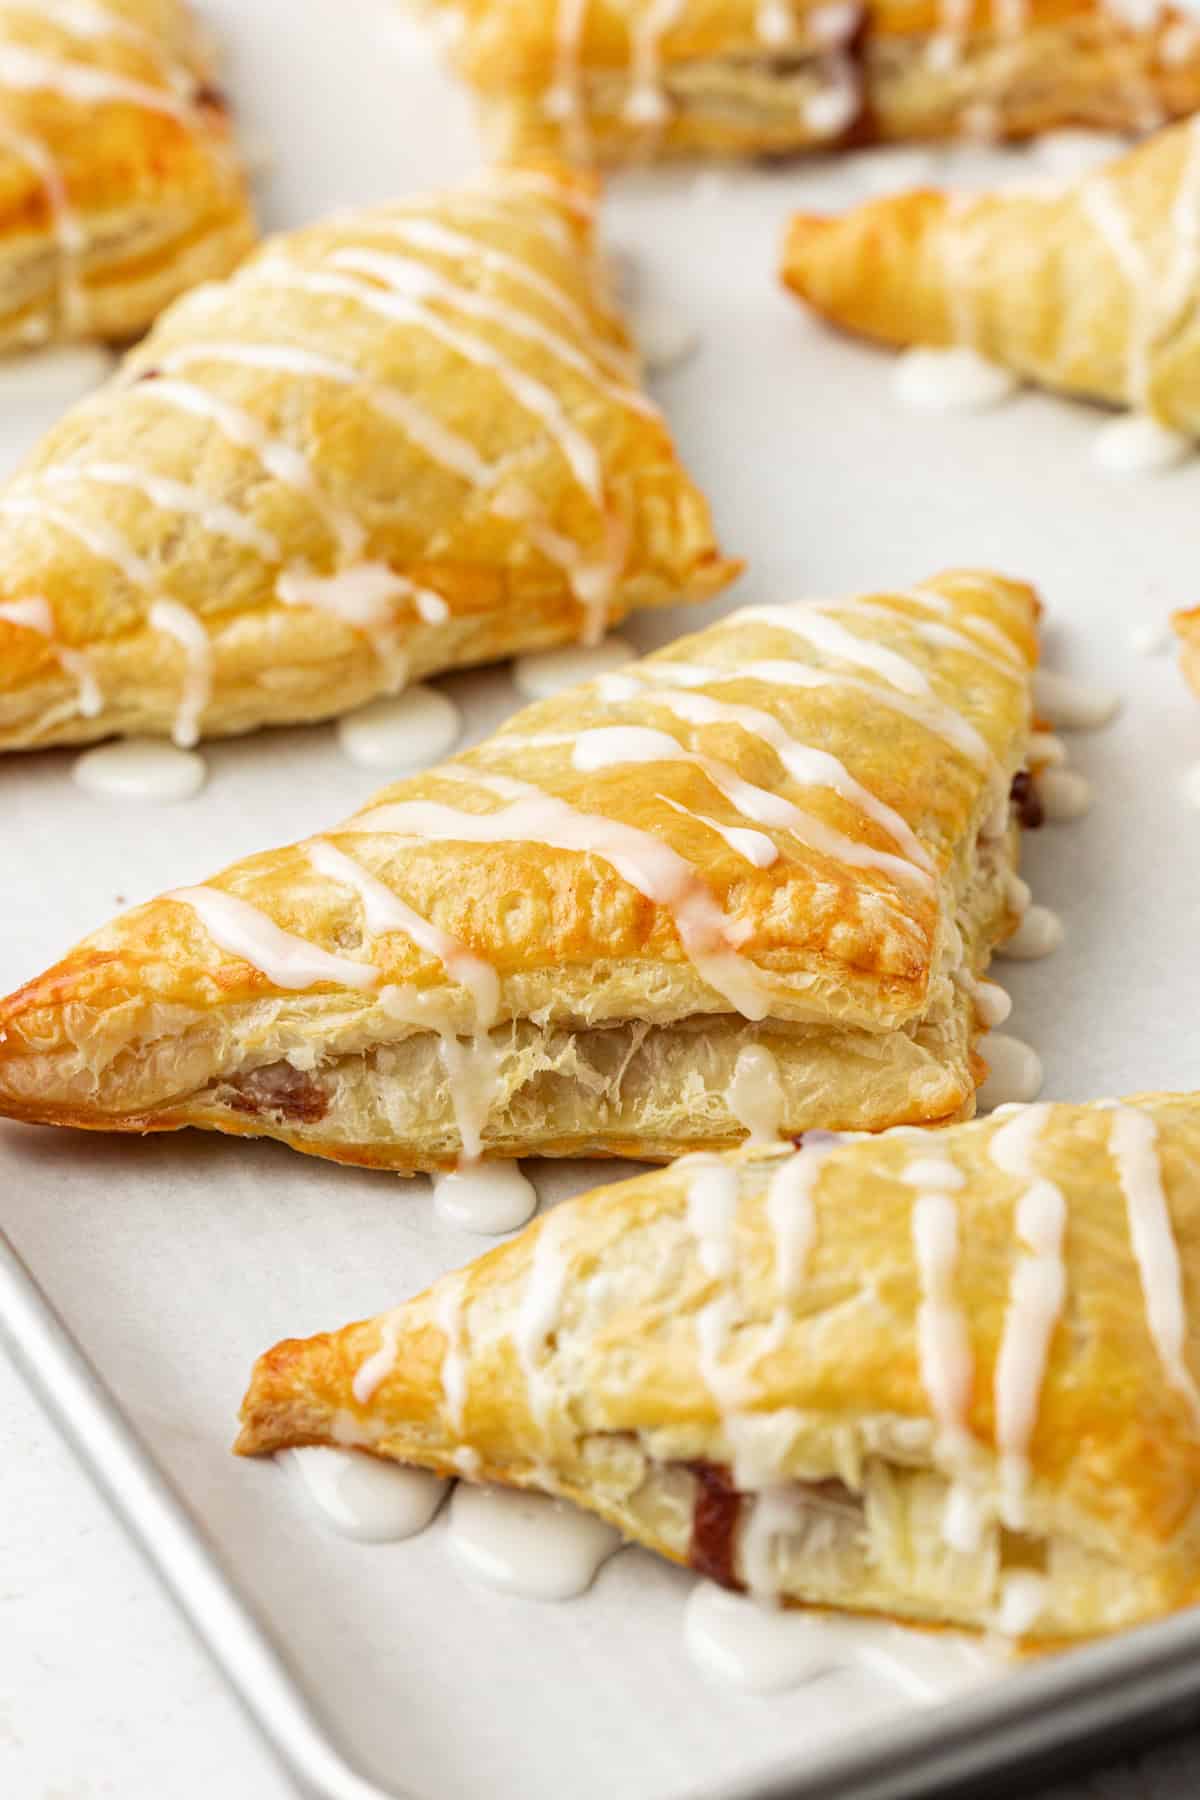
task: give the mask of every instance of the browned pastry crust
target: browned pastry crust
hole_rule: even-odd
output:
[[[1027,0],[1027,4],[931,4],[926,0],[830,3],[819,0],[685,0],[673,7],[628,7],[615,0],[464,0],[440,10],[454,18],[453,60],[478,93],[485,125],[502,155],[538,149],[603,163],[685,155],[782,156],[830,145],[965,135],[1015,139],[1067,125],[1141,131],[1193,111],[1200,102],[1200,34],[1186,15],[1166,7],[1140,20],[1099,0]]]
[[[1173,625],[1181,644],[1180,663],[1185,678],[1196,693],[1200,696],[1200,607],[1177,611],[1173,616]]]
[[[1147,1095],[1115,1106],[1036,1106],[929,1137],[897,1130],[866,1141],[696,1159],[568,1201],[509,1242],[381,1317],[276,1346],[258,1361],[243,1407],[239,1452],[256,1455],[302,1444],[343,1444],[436,1471],[552,1492],[600,1514],[633,1540],[761,1597],[882,1612],[918,1623],[1004,1629],[1039,1645],[1111,1632],[1196,1603],[1200,1544],[1200,1106],[1195,1095]]]
[[[217,84],[212,51],[183,0],[88,0],[82,5],[9,0],[0,10],[0,351],[56,340],[104,339],[123,342],[140,335],[167,303],[197,282],[227,273],[251,247],[254,235],[243,174],[235,156],[226,100]]]
[[[716,546],[707,504],[682,469],[664,418],[642,393],[637,366],[594,249],[594,182],[539,165],[332,220],[273,239],[231,279],[184,296],[109,384],[62,419],[0,493],[0,750],[89,741],[114,734],[174,734],[179,742],[334,716],[426,674],[593,635],[638,607],[709,597],[738,571]]]
[[[838,326],[890,345],[968,346],[1024,377],[1060,391],[1144,411],[1177,432],[1200,436],[1200,256],[1191,222],[1200,202],[1200,126],[1195,119],[1157,134],[1136,149],[1070,183],[1025,186],[974,195],[921,189],[889,196],[834,217],[799,214],[792,221],[784,247],[782,277],[811,307]]]
[[[970,1110],[981,1073],[976,977],[1014,921],[1011,786],[1028,756],[1036,602],[1030,589],[993,575],[961,572],[864,600],[748,610],[598,682],[528,708],[475,750],[388,789],[329,835],[246,860],[202,887],[168,895],[117,920],[0,1006],[0,1110],[19,1118],[135,1132],[191,1125],[274,1136],[313,1154],[405,1172],[450,1165],[461,1152],[666,1156],[741,1142],[766,1094],[770,1130],[944,1123]]]

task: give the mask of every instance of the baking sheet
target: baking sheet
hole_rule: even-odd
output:
[[[186,1136],[129,1142],[0,1126],[0,1217],[290,1650],[340,1736],[372,1772],[424,1795],[498,1794],[648,1797],[740,1785],[783,1762],[803,1771],[820,1751],[907,1705],[890,1684],[853,1669],[769,1700],[709,1685],[684,1655],[681,1616],[692,1578],[629,1549],[605,1567],[588,1597],[563,1607],[534,1606],[467,1583],[446,1555],[443,1520],[411,1543],[364,1547],[327,1534],[280,1471],[228,1457],[235,1412],[253,1355],[280,1336],[319,1330],[385,1307],[485,1246],[434,1217],[428,1186],[307,1161],[279,1147]],[[1038,899],[1062,911],[1068,938],[1052,960],[999,970],[1016,1003],[1009,1026],[1044,1055],[1047,1097],[1078,1098],[1194,1083],[1200,963],[1190,954],[1194,896],[1200,886],[1200,820],[1181,783],[1200,747],[1200,715],[1170,658],[1135,655],[1130,632],[1198,598],[1189,549],[1200,462],[1143,482],[1114,483],[1087,460],[1100,414],[1030,393],[988,416],[915,417],[891,399],[888,356],[829,336],[778,290],[772,271],[788,210],[840,205],[867,192],[879,159],[845,158],[774,172],[648,174],[614,186],[607,214],[610,243],[631,255],[643,294],[683,315],[701,334],[698,354],[656,385],[693,471],[712,498],[725,542],[752,566],[733,596],[713,607],[634,620],[625,634],[646,650],[736,604],[900,584],[955,564],[988,564],[1037,581],[1047,602],[1050,665],[1121,688],[1126,706],[1108,731],[1072,739],[1072,760],[1097,787],[1093,814],[1030,839],[1026,867]],[[332,728],[277,733],[206,750],[212,778],[200,797],[170,810],[105,804],[73,787],[69,752],[7,759],[0,769],[0,874],[4,892],[0,979],[6,992],[119,908],[345,815],[373,784],[340,756]],[[232,88],[249,137],[274,151],[263,207],[271,226],[450,180],[475,162],[466,105],[384,1],[223,0],[208,9],[233,47]],[[507,671],[448,679],[477,737],[518,703]],[[942,166],[971,179],[1044,169],[1044,152],[966,152]],[[610,1165],[530,1166],[545,1202],[622,1173]]]

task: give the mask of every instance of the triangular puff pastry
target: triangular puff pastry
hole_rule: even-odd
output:
[[[183,0],[8,0],[0,9],[0,351],[55,340],[128,340],[141,333],[168,302],[198,281],[227,273],[245,253],[254,238],[245,184],[233,152],[226,101],[214,80],[212,52]]]
[[[736,571],[716,550],[707,506],[680,468],[665,421],[643,394],[624,331],[609,308],[594,245],[593,185],[543,169],[521,169],[445,194],[346,216],[271,241],[227,283],[200,288],[176,304],[110,384],[64,418],[0,494],[0,749],[78,741],[127,732],[174,734],[178,741],[336,715],[418,675],[589,635],[636,607],[708,596]]]
[[[800,1149],[688,1159],[560,1206],[512,1240],[393,1312],[307,1341],[284,1341],[259,1360],[243,1408],[242,1453],[307,1444],[353,1445],[441,1472],[548,1490],[601,1514],[630,1538],[760,1597],[883,1612],[919,1622],[999,1628],[1034,1639],[1073,1639],[1134,1624],[1200,1599],[1200,1104],[1195,1096],[1148,1096],[1112,1108],[1039,1104],[938,1135],[895,1130],[865,1142],[815,1136]]]
[[[1200,31],[1188,14],[1165,6],[1118,7],[1101,0],[809,0],[575,0],[454,0],[453,59],[480,98],[485,126],[501,152],[526,154],[531,147],[603,162],[695,154],[780,156],[829,145],[960,135],[1021,138],[1065,124],[1144,131],[1200,106]]]
[[[750,609],[617,674],[528,708],[476,749],[381,792],[354,818],[303,844],[266,853],[125,915],[0,1006],[0,1111],[33,1120],[139,1132],[190,1125],[278,1137],[307,1152],[406,1172],[450,1165],[461,1153],[665,1156],[803,1129],[945,1122],[970,1109],[983,1066],[971,1051],[996,990],[981,995],[976,978],[1020,907],[1010,790],[1027,757],[1036,600],[1028,588],[985,574],[959,573],[867,600]]]
[[[1200,210],[1200,118],[1170,129],[1102,168],[1068,184],[1033,184],[981,195],[919,190],[879,199],[839,217],[796,216],[783,251],[783,279],[810,305],[838,326],[893,345],[967,346],[1049,388],[1144,411],[1180,433],[1200,434],[1200,239],[1194,225]]]

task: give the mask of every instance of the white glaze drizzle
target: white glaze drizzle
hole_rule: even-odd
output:
[[[1128,403],[1136,410],[1152,412],[1152,359],[1155,345],[1169,334],[1180,308],[1188,302],[1200,264],[1200,123],[1194,118],[1187,128],[1188,142],[1170,214],[1171,234],[1170,260],[1166,271],[1158,270],[1138,239],[1133,221],[1110,174],[1102,171],[1082,183],[1080,191],[1084,210],[1131,288],[1126,380]]]
[[[834,617],[812,605],[796,605],[750,607],[739,614],[739,618],[772,626],[798,637],[834,660],[868,669],[889,685],[912,697],[928,700],[934,695],[927,676],[916,664],[884,645],[848,630]]]
[[[983,411],[998,405],[1018,391],[1019,377],[985,358],[967,343],[940,348],[914,345],[898,355],[891,373],[891,389],[902,405],[914,411],[939,413]]]
[[[408,663],[398,636],[395,600],[410,599],[424,623],[437,624],[444,622],[449,612],[441,598],[395,573],[386,564],[361,562],[327,577],[295,570],[282,574],[276,584],[276,595],[284,605],[325,613],[367,637],[385,674],[389,694],[402,688],[407,678]]]
[[[1057,1185],[1037,1173],[1036,1158],[1039,1140],[1052,1118],[1053,1109],[1044,1103],[1027,1107],[993,1130],[987,1150],[994,1165],[1023,1184],[1015,1212],[1015,1231],[1022,1244],[1011,1276],[1007,1309],[994,1374],[995,1437],[1000,1460],[1000,1513],[1004,1524],[1015,1531],[1026,1529],[1030,1446],[1036,1424],[1051,1342],[1066,1298],[1064,1239],[1067,1223],[1066,1201]]]
[[[464,730],[462,711],[448,695],[421,682],[408,686],[401,694],[382,696],[338,720],[336,730],[340,748],[350,761],[370,769],[387,769],[393,774],[426,768],[453,752]]]
[[[627,122],[645,126],[658,126],[665,122],[669,110],[661,84],[661,39],[682,14],[685,0],[644,0],[632,19],[630,87],[623,111]]]
[[[71,462],[37,470],[37,486],[73,486],[90,483],[129,488],[141,493],[160,509],[195,518],[209,535],[226,538],[252,550],[269,563],[283,561],[283,553],[277,538],[233,506],[188,484],[128,464],[107,461]]]
[[[562,565],[585,615],[583,638],[586,643],[598,642],[607,619],[608,601],[624,558],[619,534],[608,515],[599,453],[588,437],[569,418],[556,394],[510,361],[484,339],[461,330],[422,303],[394,291],[336,273],[298,268],[277,254],[253,265],[244,281],[350,300],[394,322],[424,331],[458,355],[493,373],[520,409],[536,418],[567,462],[574,477],[602,513],[606,547],[602,557],[585,559],[576,545],[536,519],[527,525],[528,534],[544,555]],[[524,519],[530,509],[530,500],[523,489],[516,514]],[[506,512],[512,512],[513,495],[509,492]],[[500,511],[500,495],[491,504]]]
[[[433,1178],[435,1209],[441,1219],[452,1226],[486,1236],[497,1236],[516,1230],[528,1222],[537,1209],[537,1191],[515,1162],[499,1161],[474,1161],[451,1172],[435,1174]]]
[[[305,1446],[280,1453],[300,1475],[310,1498],[326,1520],[343,1535],[359,1541],[375,1543],[404,1539],[417,1535],[431,1523],[449,1491],[449,1484],[428,1471],[401,1467],[356,1449],[330,1446]]]
[[[46,522],[83,545],[93,556],[116,567],[131,587],[144,594],[154,594],[157,584],[156,573],[119,533],[100,523],[81,519],[57,506],[40,500],[14,488],[0,496],[0,516]]]
[[[602,338],[587,313],[564,289],[533,266],[510,251],[496,248],[434,220],[415,218],[371,221],[371,231],[436,255],[477,262],[479,267],[528,290],[554,309],[571,329],[589,342],[592,356],[617,378],[628,381],[634,375],[633,359],[625,349]]]
[[[470,187],[499,192],[509,198],[523,199],[530,195],[549,199],[586,221],[594,219],[596,212],[596,201],[591,193],[574,185],[571,180],[548,168],[534,169],[509,165],[491,164],[474,175],[468,183]]]
[[[564,220],[555,214],[523,206],[515,211],[512,205],[512,175],[519,172],[492,168],[467,186],[450,194],[440,192],[398,203],[383,209],[385,216],[408,217],[416,209],[435,207],[446,215],[501,228],[507,237],[517,230],[525,230],[539,237],[556,251],[568,257],[577,252],[579,245]]]
[[[682,661],[653,661],[643,664],[636,672],[602,679],[603,696],[626,700],[639,691],[637,683],[693,688],[752,680],[771,686],[801,689],[840,687],[862,694],[884,709],[895,712],[942,739],[972,762],[991,767],[995,761],[985,740],[962,714],[935,699],[922,703],[900,694],[896,689],[841,672],[814,666],[797,659],[770,659],[728,666],[696,664]]]
[[[494,1023],[499,1010],[500,988],[496,970],[456,938],[438,928],[407,905],[381,881],[370,874],[362,864],[325,839],[317,838],[306,844],[305,851],[314,868],[328,878],[352,888],[362,902],[364,926],[372,938],[400,931],[442,964],[451,979],[466,988],[472,999],[478,1026],[485,1028]]]
[[[955,975],[956,982],[967,990],[972,999],[981,1024],[989,1031],[1002,1024],[1011,1016],[1012,1002],[1010,995],[999,984],[977,978],[965,970],[958,970]]]
[[[1096,466],[1110,473],[1124,475],[1155,473],[1174,468],[1195,454],[1195,440],[1187,434],[1170,429],[1149,414],[1135,412],[1117,417],[1100,428],[1092,440],[1091,457]]]
[[[159,598],[152,603],[148,616],[149,626],[177,642],[183,651],[185,666],[179,702],[172,733],[173,742],[180,748],[192,748],[200,737],[200,720],[211,696],[214,667],[214,649],[205,626],[193,611],[177,602]]]
[[[363,367],[298,345],[258,344],[207,340],[196,344],[174,347],[164,355],[159,366],[171,372],[207,364],[227,364],[327,381],[339,386],[352,388],[368,405],[395,426],[435,464],[474,486],[487,487],[498,473],[470,441],[455,432],[398,386],[378,381]]]
[[[973,1445],[967,1417],[975,1368],[966,1317],[954,1294],[959,1256],[959,1212],[950,1192],[964,1184],[960,1170],[940,1159],[921,1159],[907,1166],[901,1178],[918,1190],[912,1217],[912,1235],[922,1294],[916,1321],[920,1376],[939,1428],[935,1456],[953,1479],[942,1521],[943,1535],[952,1546],[969,1551],[978,1543],[978,1517],[965,1489],[964,1477]]]
[[[1090,730],[1105,726],[1120,709],[1120,697],[1111,691],[1079,682],[1067,676],[1039,667],[1032,675],[1035,708],[1039,714],[1049,719],[1057,731]]]
[[[325,380],[354,389],[356,395],[401,432],[436,465],[490,496],[487,503],[498,516],[521,520],[526,533],[547,558],[563,568],[586,616],[585,641],[591,641],[606,616],[608,600],[618,572],[615,555],[589,562],[575,542],[555,532],[536,518],[536,501],[526,488],[505,481],[505,466],[489,464],[470,441],[457,434],[401,388],[374,380],[366,370],[316,351],[289,345],[207,341],[170,350],[159,365],[167,371],[214,363],[257,368]],[[412,597],[426,622],[439,623],[448,616],[444,601],[430,590],[419,588],[378,563],[371,565],[377,583],[389,576],[395,592]],[[310,584],[307,602],[293,587],[294,603],[318,604],[325,588],[304,569],[299,572]],[[344,520],[338,537],[345,551],[355,552],[357,526]],[[387,615],[373,621],[386,628]]]
[[[997,946],[996,955],[1004,960],[1038,960],[1053,953],[1063,942],[1065,931],[1061,917],[1051,909],[1040,905],[1030,905],[1025,909],[1020,923],[1012,935]]]
[[[423,303],[347,275],[297,267],[276,254],[252,266],[244,279],[258,285],[305,292],[354,302],[392,322],[419,329],[468,362],[489,369],[520,409],[534,416],[559,449],[580,486],[599,505],[603,506],[603,481],[598,453],[591,440],[570,421],[555,393],[516,366],[490,343],[453,325]]]
[[[558,849],[594,855],[609,863],[638,893],[671,911],[685,952],[703,978],[747,1017],[760,1020],[770,1008],[769,990],[758,969],[735,951],[740,932],[693,868],[676,851],[649,833],[599,815],[579,813],[565,802],[526,783],[506,782],[475,769],[451,766],[441,774],[489,788],[509,802],[491,813],[470,813],[429,801],[386,803],[369,809],[344,828],[352,832],[393,832],[437,842],[496,843],[504,842],[537,843]]]
[[[43,140],[13,130],[0,120],[0,147],[23,162],[34,172],[45,194],[57,256],[57,297],[64,327],[70,334],[81,330],[86,317],[86,303],[78,271],[79,259],[87,243],[86,234],[71,203],[62,167]]]
[[[1036,771],[1046,768],[1058,768],[1067,762],[1067,748],[1062,738],[1051,732],[1036,730],[1030,735],[1028,758],[1029,766]]]
[[[460,1170],[477,1163],[483,1152],[483,1135],[499,1090],[499,1053],[485,1031],[478,1031],[467,1045],[452,1033],[443,1029],[439,1038],[439,1057],[448,1079],[453,1110],[461,1142]],[[477,1186],[483,1185],[489,1178],[477,1170]],[[387,1007],[390,990],[385,990],[380,1003]]]
[[[544,1429],[554,1395],[544,1368],[548,1340],[558,1325],[569,1269],[565,1245],[570,1226],[570,1209],[564,1206],[547,1216],[537,1234],[525,1284],[511,1333],[526,1382],[530,1411]]]
[[[1085,777],[1070,769],[1050,767],[1038,773],[1036,787],[1046,820],[1053,823],[1074,821],[1086,815],[1091,809],[1093,802],[1093,790]]]
[[[919,584],[898,592],[897,597],[934,615],[944,622],[955,621],[961,632],[980,636],[1011,665],[1015,665],[1024,674],[1028,673],[1025,648],[1015,635],[983,614],[961,612],[947,597]],[[991,595],[994,591],[985,586],[982,591]]]
[[[589,160],[590,145],[582,93],[581,44],[584,21],[588,0],[557,0],[555,19],[555,58],[553,79],[543,98],[543,108],[547,117],[562,125],[567,150],[572,159],[581,162]]]
[[[1002,1636],[1018,1639],[1026,1635],[1045,1610],[1049,1597],[1049,1583],[1046,1577],[1032,1570],[1015,1569],[1002,1573],[1000,1585],[1000,1603],[995,1616],[994,1627]]]
[[[1035,1100],[1042,1088],[1044,1077],[1043,1065],[1036,1051],[1021,1039],[993,1030],[985,1041],[983,1052],[988,1063],[989,1073],[976,1093],[978,1111],[985,1112],[1014,1103],[1023,1103]]]
[[[43,53],[22,45],[0,44],[0,87],[15,92],[58,92],[76,105],[124,105],[167,116],[193,131],[201,119],[197,109],[175,92],[169,92],[109,69]]]
[[[689,1165],[687,1188],[687,1224],[697,1243],[699,1260],[706,1274],[714,1280],[728,1280],[734,1269],[734,1233],[739,1195],[738,1175],[734,1168],[717,1160],[702,1156]]]
[[[210,887],[198,886],[170,891],[163,897],[189,906],[214,942],[222,949],[245,960],[278,987],[288,990],[304,990],[324,981],[365,991],[378,985],[380,971],[372,965],[335,955],[279,927],[261,910],[234,895]]]
[[[714,758],[687,750],[668,734],[641,726],[599,727],[562,737],[548,735],[521,740],[532,748],[571,744],[573,766],[589,773],[627,763],[678,762],[698,767],[734,809],[755,823],[790,833],[814,852],[851,867],[874,867],[904,882],[928,888],[933,884],[931,874],[908,859],[863,844],[796,806],[784,796],[744,780],[733,767]],[[503,752],[510,746],[502,740],[495,748]],[[841,770],[848,785],[851,779],[846,771]]]
[[[565,1601],[587,1591],[601,1565],[622,1546],[619,1533],[604,1521],[559,1499],[540,1493],[459,1483],[451,1499],[448,1541],[458,1563],[471,1577],[501,1591],[547,1602]]]
[[[203,788],[207,775],[206,766],[201,756],[155,739],[131,737],[98,745],[77,757],[72,768],[73,782],[87,792],[107,798],[127,801],[169,803],[191,798]]]
[[[352,1393],[359,1406],[367,1406],[383,1382],[394,1369],[400,1333],[404,1322],[404,1310],[398,1308],[386,1314],[382,1320],[379,1346],[358,1366],[352,1381]]]
[[[154,402],[179,409],[212,425],[232,443],[254,457],[271,478],[303,495],[348,559],[357,560],[363,548],[364,534],[360,523],[350,514],[332,504],[322,490],[309,459],[285,440],[273,436],[253,413],[195,383],[165,375],[156,380],[139,383],[139,392]]]
[[[424,919],[354,859],[326,840],[313,839],[304,848],[317,872],[354,890],[362,904],[365,929],[372,938],[399,931],[442,964],[451,980],[465,987],[473,1003],[474,1037],[464,1045],[448,1027],[433,1026],[439,1033],[439,1054],[449,1082],[452,1105],[465,1159],[470,1162],[481,1155],[482,1136],[497,1090],[497,1057],[487,1034],[499,1011],[500,987],[495,969],[455,938]],[[413,997],[404,990],[389,986],[382,989],[378,999],[384,1012],[406,1024],[414,1021]],[[417,1014],[418,1023],[429,1024]]]
[[[805,1685],[836,1670],[861,1668],[877,1686],[881,1681],[910,1704],[926,1704],[946,1698],[979,1682],[989,1671],[989,1658],[971,1642],[948,1633],[924,1633],[861,1618],[828,1614],[809,1608],[791,1609],[769,1608],[708,1581],[696,1582],[685,1609],[684,1638],[688,1655],[708,1678],[745,1693],[772,1694]]]
[[[773,1236],[775,1277],[779,1309],[783,1308],[799,1292],[816,1239],[815,1192],[825,1161],[838,1140],[829,1134],[805,1133],[800,1148],[774,1171],[768,1184],[765,1200],[766,1217]]]
[[[466,315],[496,324],[509,333],[530,341],[624,407],[646,417],[661,418],[660,409],[624,380],[617,382],[601,367],[596,357],[586,353],[526,311],[449,280],[423,262],[371,249],[348,248],[335,251],[330,260],[333,267],[380,282],[388,292],[419,302],[432,301]]]
[[[928,644],[951,649],[973,657],[989,666],[1006,679],[1023,683],[1029,678],[1030,668],[1006,634],[997,631],[994,648],[986,648],[972,637],[941,620],[915,619],[880,603],[866,600],[836,603],[840,613],[876,619],[883,623],[903,622]],[[924,607],[925,597],[915,590],[907,590],[896,596],[909,603]]]
[[[721,702],[700,693],[655,692],[652,687],[648,696],[655,705],[694,726],[732,724],[774,749],[790,779],[805,787],[829,787],[887,833],[912,865],[929,875],[935,874],[935,863],[928,850],[902,816],[856,779],[836,755],[797,740],[775,716],[758,708]]]
[[[1148,1326],[1168,1384],[1186,1401],[1196,1422],[1200,1423],[1200,1391],[1186,1363],[1188,1328],[1181,1264],[1163,1181],[1156,1122],[1151,1116],[1131,1107],[1117,1107],[1111,1114],[1109,1148],[1125,1200],[1131,1241],[1139,1273]]]
[[[469,1372],[463,1337],[463,1318],[466,1296],[467,1274],[464,1270],[456,1279],[444,1283],[439,1291],[436,1306],[436,1323],[443,1333],[445,1343],[440,1374],[446,1413],[452,1432],[456,1435],[463,1434],[469,1383]]]
[[[729,826],[690,809],[664,794],[658,793],[655,798],[674,811],[714,832],[739,856],[756,868],[763,869],[771,867],[778,861],[780,853],[774,841],[763,833],[745,827]]]
[[[764,1045],[747,1045],[740,1050],[736,1059],[733,1076],[726,1091],[726,1101],[733,1115],[749,1134],[749,1142],[754,1145],[768,1145],[778,1141],[785,1107],[785,1099],[778,1061]]]
[[[908,1163],[902,1173],[901,1178],[906,1184],[918,1189],[934,1189],[947,1194],[962,1190],[966,1185],[967,1178],[963,1171],[949,1158],[939,1155],[918,1156]]]

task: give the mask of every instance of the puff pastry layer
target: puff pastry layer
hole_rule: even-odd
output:
[[[454,192],[349,215],[271,241],[227,283],[199,288],[174,306],[108,385],[65,417],[0,494],[0,749],[77,742],[117,733],[173,734],[178,741],[336,715],[423,674],[600,632],[635,607],[708,596],[736,571],[716,548],[707,506],[681,468],[663,418],[646,398],[593,249],[593,184],[542,168],[508,172]]]
[[[254,237],[244,180],[234,153],[226,103],[215,82],[212,53],[183,0],[5,0],[0,7],[0,351],[56,340],[127,340],[140,334],[167,303],[196,282],[228,272],[250,247]]]
[[[813,1137],[800,1149],[681,1159],[669,1169],[586,1194],[395,1311],[324,1336],[282,1342],[258,1361],[243,1408],[238,1450],[249,1454],[314,1443],[351,1445],[440,1472],[550,1491],[601,1514],[630,1538],[757,1597],[883,1612],[919,1623],[1002,1629],[1036,1643],[1110,1632],[1194,1603],[1200,1594],[1200,1103],[1188,1096],[1147,1096],[1110,1108],[1041,1104],[930,1136],[898,1129],[866,1142]]]
[[[920,190],[882,199],[835,218],[800,215],[793,220],[784,249],[783,277],[820,314],[843,328],[892,345],[967,346],[1049,388],[1144,411],[1175,431],[1200,434],[1200,246],[1192,222],[1200,206],[1200,120],[1173,127],[1083,179],[970,196]]]
[[[781,155],[839,143],[968,135],[1021,138],[1063,124],[1145,131],[1200,105],[1200,33],[1186,16],[1165,7],[1139,11],[1094,0],[1018,0],[1017,6],[942,0],[845,0],[682,0],[631,6],[619,0],[462,0],[441,10],[456,20],[453,57],[481,100],[485,123],[502,153],[549,148],[578,160],[610,162],[686,154]]]
[[[1036,600],[1026,586],[968,571],[864,600],[748,610],[614,675],[526,709],[476,749],[387,789],[327,835],[240,862],[206,885],[167,895],[115,921],[0,1006],[0,1111],[32,1120],[138,1132],[192,1125],[276,1137],[313,1154],[405,1172],[448,1166],[462,1153],[667,1156],[816,1125],[875,1129],[901,1121],[940,1124],[970,1110],[979,1077],[976,976],[1014,920],[1012,783],[1027,757]]]
[[[1172,622],[1181,646],[1180,660],[1184,675],[1192,689],[1200,696],[1200,607],[1177,611],[1173,616]]]

